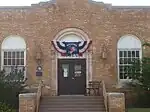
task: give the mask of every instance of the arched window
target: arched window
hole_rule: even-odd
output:
[[[118,73],[119,77],[117,78],[122,79],[129,79],[128,74],[130,73],[129,70],[128,70],[131,65],[132,61],[136,59],[140,59],[142,56],[142,48],[141,41],[135,36],[131,35],[127,35],[122,37],[121,37],[118,42],[117,47],[118,64]]]
[[[5,73],[10,73],[13,69],[14,71],[14,67],[17,67],[19,69],[23,69],[26,65],[26,44],[23,38],[22,38],[18,36],[8,36],[10,37],[6,37],[3,41],[1,47],[1,54],[2,52],[1,61],[1,65],[2,69],[3,69],[7,72]]]

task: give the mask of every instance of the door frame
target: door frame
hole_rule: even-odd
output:
[[[52,95],[58,95],[58,61],[59,59],[85,59],[86,61],[86,87],[88,87],[88,82],[91,81],[92,81],[92,56],[90,55],[85,55],[85,57],[81,57],[81,58],[78,57],[74,58],[75,57],[69,58],[70,57],[63,58],[65,57],[59,57],[59,56],[55,58],[54,65],[56,65],[51,68],[54,69],[50,72],[56,72],[54,73],[56,74],[53,73],[54,76],[55,74],[55,77],[56,78],[52,80],[54,81],[51,80],[52,87],[50,88],[52,88],[51,91],[53,92]],[[88,52],[87,54],[89,54]]]
[[[64,57],[60,56],[60,54],[56,51],[54,47],[51,47],[51,65],[50,74],[52,75],[49,75],[50,83],[50,87],[51,95],[58,95],[58,69],[57,71],[58,63],[58,59],[86,59],[86,87],[88,87],[88,82],[91,81],[92,81],[92,55],[93,51],[92,53],[92,47],[88,48],[88,49],[85,53],[84,51],[83,57]],[[80,29],[74,28],[67,28],[63,30],[58,33],[53,40],[58,41],[60,41],[63,36],[71,34],[74,34],[82,38],[82,40],[90,41],[89,37],[88,36],[85,32]]]
[[[58,75],[60,75],[60,70],[58,69],[59,65],[58,66],[59,62],[68,61],[69,60],[74,61],[78,60],[80,63],[80,61],[84,61],[85,65],[86,63],[85,68],[86,66],[85,70],[86,70],[84,75],[85,75],[84,81],[85,81],[84,85],[85,83],[85,88],[84,88],[86,91],[87,83],[87,71],[86,73],[87,69],[86,65],[87,67],[86,60],[85,58],[71,59],[65,58],[67,59],[59,59],[58,57],[57,61],[57,93],[58,91],[57,95],[61,95],[59,92],[61,91],[58,89],[62,89],[59,87],[59,82],[60,78],[59,80],[60,77]],[[84,93],[85,94],[80,94],[82,95],[86,94]],[[74,95],[76,95],[75,93]],[[62,63],[61,62],[61,64],[62,64]],[[70,93],[70,95],[71,95],[71,94]]]

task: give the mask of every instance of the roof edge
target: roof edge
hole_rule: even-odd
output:
[[[150,9],[150,6],[113,6],[112,4],[112,8],[115,9]]]
[[[127,10],[138,9],[150,9],[150,6],[123,6],[119,5],[121,6],[117,5],[116,6],[111,4],[112,3],[106,3],[99,1],[88,0],[89,3],[91,3],[99,5],[99,4],[102,5],[103,5],[110,8],[111,9],[123,9]],[[55,4],[57,0],[48,0],[50,1],[41,2],[33,4],[32,4],[29,6],[0,6],[0,10],[2,9],[6,10],[5,9],[7,10],[8,9],[28,9],[34,7],[35,6],[39,7],[37,6],[42,6],[46,4]]]
[[[31,8],[31,6],[0,6],[0,9],[26,9]]]

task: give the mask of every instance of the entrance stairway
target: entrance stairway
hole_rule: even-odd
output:
[[[40,107],[39,112],[106,112],[104,105],[104,98],[101,96],[43,96],[41,99]]]

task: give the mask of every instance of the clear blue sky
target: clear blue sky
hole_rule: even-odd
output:
[[[150,6],[150,0],[93,0],[96,1],[100,1],[106,3],[111,3],[113,5],[123,5],[128,6],[126,5],[131,6],[135,5],[134,6],[136,5],[139,6],[144,6],[142,5],[147,6],[147,5]],[[37,3],[41,1],[49,1],[47,0],[0,0],[0,6],[29,6],[33,3]]]

